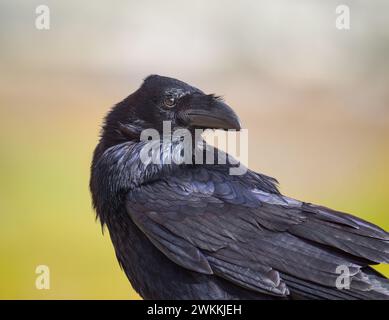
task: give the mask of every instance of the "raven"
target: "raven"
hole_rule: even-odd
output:
[[[162,134],[164,121],[170,121],[172,129],[186,128],[190,133],[197,129],[240,129],[239,119],[232,109],[219,98],[173,78],[151,75],[145,79],[140,88],[111,109],[104,121],[100,140],[95,150],[91,167],[90,186],[94,208],[103,226],[108,228],[118,261],[135,290],[146,299],[389,299],[389,281],[369,265],[389,262],[389,234],[377,226],[348,214],[290,198],[279,193],[276,179],[248,170],[243,175],[230,175],[229,169],[234,165],[230,160],[223,164],[201,164],[182,162],[164,161],[166,150],[181,153],[182,149],[176,147],[182,139],[172,139],[169,146],[157,139],[161,161],[147,162],[140,155],[150,141],[142,139],[142,131],[151,128]]]

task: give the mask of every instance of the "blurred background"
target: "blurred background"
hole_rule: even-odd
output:
[[[53,299],[131,299],[138,298],[119,267],[107,232],[103,235],[92,209],[88,185],[91,154],[97,142],[101,120],[110,107],[138,88],[148,74],[158,74],[176,77],[208,92],[221,95],[240,115],[244,127],[249,129],[249,168],[277,177],[282,192],[297,198],[352,213],[389,230],[389,4],[386,0],[366,1],[275,0],[269,1],[74,1],[0,0],[0,299]],[[349,5],[351,15],[351,30],[337,30],[335,8],[341,4]],[[50,30],[35,29],[36,7],[42,3],[50,8]],[[37,290],[35,268],[42,264],[50,267],[50,290]],[[389,277],[389,267],[378,266]]]

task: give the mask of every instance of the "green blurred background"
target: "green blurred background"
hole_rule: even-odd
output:
[[[97,142],[101,120],[108,108],[136,89],[144,77],[153,73],[177,77],[209,92],[221,94],[240,116],[244,126],[249,129],[249,167],[279,178],[282,192],[294,197],[349,212],[389,230],[389,3],[385,1],[341,1],[351,9],[351,29],[343,32],[335,28],[335,11],[338,1],[141,1],[44,1],[51,11],[51,29],[42,32],[35,28],[35,9],[41,1],[1,1],[0,11],[0,298],[49,299],[129,299],[138,298],[118,265],[108,234],[103,235],[92,210],[88,185],[91,154]],[[51,290],[37,290],[35,268],[41,264],[50,266]],[[378,266],[380,270],[389,275],[388,266]]]

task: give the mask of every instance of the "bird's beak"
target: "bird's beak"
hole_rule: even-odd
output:
[[[199,103],[197,107],[196,104],[189,109],[185,110],[181,115],[181,119],[189,126],[194,128],[205,129],[221,129],[226,130],[233,129],[239,131],[241,128],[240,120],[236,114],[228,105],[221,101],[214,98],[211,103],[206,104],[205,106]]]

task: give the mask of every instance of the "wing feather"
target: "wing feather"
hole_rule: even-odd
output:
[[[192,169],[181,174],[148,184],[132,191],[127,196],[127,211],[136,224],[157,248],[178,265],[193,271],[218,276],[246,289],[278,296],[293,295],[312,298],[324,298],[339,299],[344,298],[389,297],[388,282],[383,277],[367,273],[369,263],[389,262],[389,235],[383,230],[361,219],[326,208],[305,203],[274,193],[267,192],[247,183],[253,183],[253,174],[250,178],[225,176],[218,172]],[[340,266],[347,266],[351,279],[351,289],[346,291],[337,290],[335,286],[339,274],[336,269]]]

